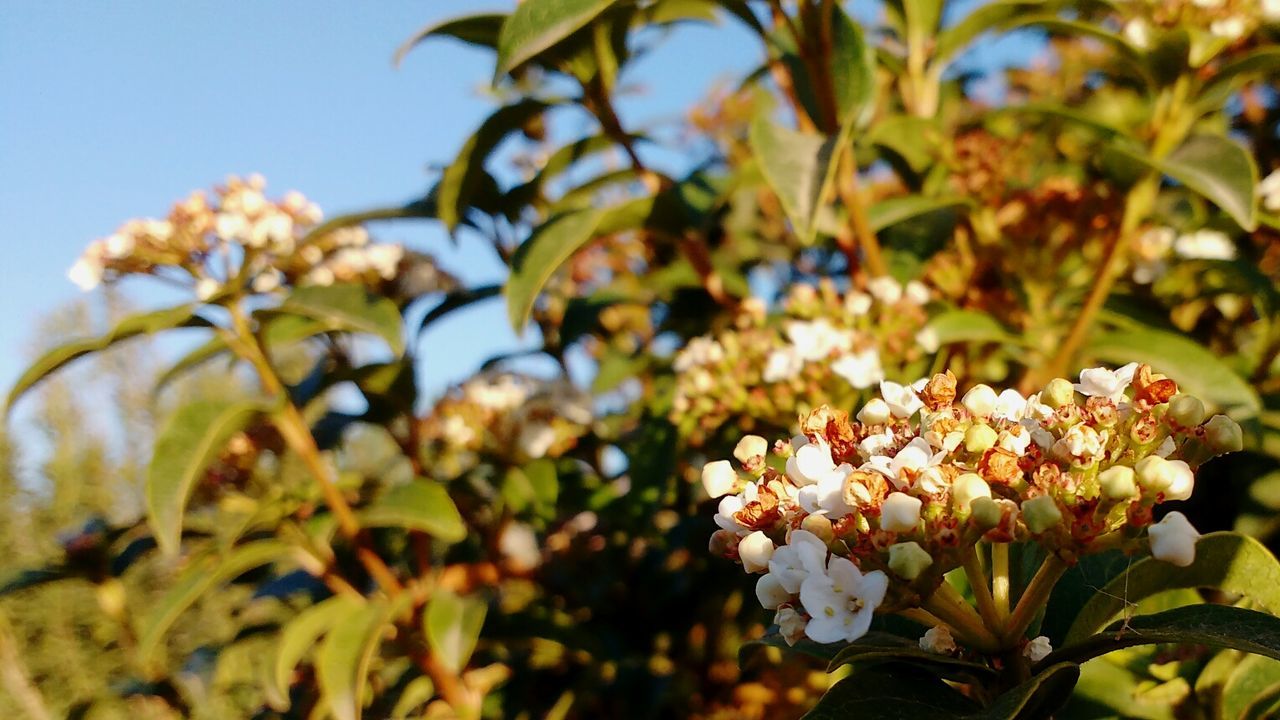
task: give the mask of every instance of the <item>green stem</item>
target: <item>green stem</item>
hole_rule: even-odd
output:
[[[1054,586],[1069,566],[1055,555],[1050,553],[1046,558],[1020,598],[1010,617],[1002,638],[1005,646],[1011,646],[1022,639],[1038,611],[1044,607]]]
[[[1000,641],[983,623],[981,618],[950,584],[944,581],[939,587],[922,605],[924,609],[949,625],[956,633],[960,640],[974,649],[986,653],[994,653],[1000,649]]]
[[[988,629],[993,633],[1001,633],[1002,625],[994,601],[987,577],[975,547],[970,545],[962,554],[963,567],[974,594],[980,616]]]
[[[997,614],[1002,628],[1007,624],[1010,613],[1010,582],[1009,559],[1009,543],[993,543],[991,547],[992,551],[992,591]]]

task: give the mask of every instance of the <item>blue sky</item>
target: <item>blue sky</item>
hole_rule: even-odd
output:
[[[35,321],[43,312],[78,295],[64,273],[85,245],[131,217],[164,214],[173,201],[232,174],[263,173],[273,194],[298,188],[331,214],[410,200],[429,186],[432,166],[448,160],[493,105],[482,94],[492,74],[491,56],[448,39],[422,45],[396,70],[390,56],[401,41],[426,23],[461,13],[510,6],[505,3],[381,1],[374,4],[275,0],[271,2],[132,2],[88,3],[51,0],[8,5],[0,31],[0,244],[0,386],[9,386],[36,350]],[[744,33],[726,23],[719,30],[689,27],[624,78],[649,90],[625,104],[641,118],[668,117],[690,104],[717,79],[738,73],[757,58]],[[461,378],[485,358],[516,343],[498,302],[438,324],[425,340],[422,355],[432,387]],[[375,227],[376,236],[439,253],[445,267],[475,283],[500,281],[503,273],[488,250],[463,242],[456,251],[437,228],[421,222]],[[127,286],[140,303],[155,301],[142,282]]]

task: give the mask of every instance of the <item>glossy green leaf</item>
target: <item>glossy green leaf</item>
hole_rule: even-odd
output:
[[[830,20],[831,31],[831,75],[839,123],[862,126],[869,117],[876,87],[875,80],[875,55],[859,24],[852,20],[837,2],[829,4],[835,16]],[[940,0],[924,0],[935,4]]]
[[[411,482],[396,486],[378,498],[376,502],[360,511],[359,516],[363,525],[371,527],[397,527],[425,532],[451,544],[466,538],[467,531],[456,506],[446,490],[440,483],[420,477]]]
[[[297,666],[322,636],[333,627],[348,620],[365,606],[363,599],[348,595],[339,595],[307,608],[283,626],[275,648],[272,677],[273,689],[277,701],[282,705],[282,709],[287,709],[291,678]]]
[[[501,13],[476,13],[452,18],[425,26],[404,42],[394,53],[393,64],[398,66],[407,54],[423,41],[435,37],[450,37],[475,46],[492,49],[496,48],[499,32],[508,15]]]
[[[429,677],[419,676],[408,682],[400,693],[391,714],[391,720],[410,720],[411,717],[416,718],[421,715],[410,715],[431,700],[435,693],[434,685]]]
[[[336,624],[326,633],[316,659],[317,678],[322,697],[335,720],[359,720],[362,715],[364,694],[369,665],[387,626],[390,610],[386,602],[371,602],[347,614],[343,621]]]
[[[193,558],[163,595],[152,603],[150,611],[139,622],[137,651],[142,663],[149,664],[171,626],[185,611],[209,590],[254,568],[280,560],[290,552],[289,546],[277,540],[258,540],[234,548],[229,551],[213,551]]]
[[[404,351],[401,315],[393,302],[389,299],[372,294],[364,287],[354,284],[337,284],[329,286],[308,286],[295,289],[280,306],[279,311],[303,316],[322,322],[329,330],[371,334],[383,339],[397,356]]]
[[[883,148],[902,159],[913,172],[922,173],[926,171],[937,155],[941,135],[936,120],[912,116],[898,115],[884,118],[875,122],[860,141]]]
[[[508,135],[521,129],[552,107],[555,103],[529,99],[523,99],[494,111],[468,139],[454,160],[444,171],[437,187],[437,205],[439,218],[451,232],[465,219],[467,212],[483,185],[486,174],[484,165],[493,151]],[[524,9],[529,3],[519,6]]]
[[[1150,615],[1143,615],[1114,622],[1099,633],[1068,645],[1052,653],[1040,663],[1045,667],[1061,662],[1081,663],[1120,649],[1141,645],[1175,643],[1234,649],[1280,660],[1280,619],[1267,613],[1226,605],[1203,604],[1183,607]]]
[[[549,49],[589,23],[614,4],[615,0],[523,0],[503,24],[498,37],[495,81],[539,54]]]
[[[1222,136],[1201,134],[1192,136],[1162,160],[1151,158],[1124,144],[1116,144],[1112,149],[1121,154],[1146,165],[1168,176],[1214,203],[1248,232],[1257,228],[1257,202],[1254,191],[1258,181],[1258,170],[1251,154],[1243,147],[1234,141]]]
[[[431,219],[437,217],[437,203],[433,196],[403,205],[378,208],[335,216],[323,222],[312,229],[298,242],[299,247],[306,245],[321,237],[341,229],[363,224],[367,222],[406,219]]]
[[[830,192],[829,171],[835,160],[835,141],[820,136],[798,132],[775,124],[760,116],[750,126],[749,141],[766,181],[777,196],[801,243],[807,245],[812,243],[816,233],[818,213]]]
[[[929,670],[944,678],[963,681],[975,678],[979,680],[990,680],[995,678],[996,672],[987,665],[950,656],[926,651],[920,648],[918,641],[885,632],[871,632],[841,649],[829,663],[828,672],[833,672],[844,664],[862,667],[887,663],[902,663]]]
[[[935,62],[946,64],[952,60],[956,54],[968,47],[977,37],[987,32],[1004,30],[1020,17],[1050,9],[1050,4],[1036,0],[997,0],[996,2],[986,3],[979,6],[958,22],[942,30],[937,36],[934,47]]]
[[[6,412],[10,411],[17,400],[41,380],[75,360],[90,354],[104,350],[119,342],[142,335],[149,335],[165,330],[183,327],[211,327],[208,322],[196,314],[197,306],[191,304],[131,316],[119,322],[107,333],[101,336],[73,341],[48,351],[25,370],[10,390],[6,403]]]
[[[1104,656],[1080,665],[1080,678],[1069,701],[1060,713],[1061,718],[1097,718],[1122,717],[1137,720],[1176,720],[1173,707],[1166,699],[1139,692],[1140,683],[1150,682],[1148,677]],[[1195,691],[1200,696],[1199,685]]]
[[[744,642],[739,646],[738,657],[739,665],[745,667],[748,660],[756,653],[766,648],[777,648],[785,654],[796,654],[819,660],[826,664],[832,662],[842,650],[848,647],[849,643],[817,643],[807,638],[801,638],[793,645],[789,644],[778,632],[774,631],[767,634],[762,637]]]
[[[540,226],[519,248],[512,259],[512,269],[505,288],[509,320],[516,331],[521,332],[528,321],[536,298],[551,276],[571,255],[594,237],[604,213],[598,210],[582,210],[559,215]]]
[[[963,342],[983,343],[988,342],[1010,342],[1017,338],[1000,324],[995,318],[984,312],[971,310],[950,310],[937,315],[930,319],[928,326],[935,334],[940,344]]]
[[[159,547],[166,554],[176,554],[180,546],[183,517],[190,494],[209,466],[219,455],[232,435],[245,428],[255,416],[264,411],[265,405],[258,400],[228,401],[208,400],[182,406],[173,414],[158,435],[147,475],[145,490],[147,516]]]
[[[223,337],[219,335],[214,335],[205,342],[194,348],[167,368],[157,379],[153,388],[153,393],[158,393],[180,377],[200,366],[230,352]]]
[[[419,325],[419,333],[425,331],[429,326],[452,312],[495,297],[501,294],[502,287],[498,285],[485,285],[456,291],[449,293],[435,306],[425,314]]]
[[[1157,372],[1165,374],[1177,382],[1181,389],[1221,408],[1229,409],[1240,418],[1253,417],[1261,408],[1261,401],[1248,382],[1239,376],[1214,353],[1198,343],[1178,334],[1150,328],[1135,328],[1106,333],[1093,339],[1086,348],[1086,354],[1093,358],[1119,364],[1137,361],[1148,364]]]
[[[1204,85],[1197,99],[1197,106],[1204,112],[1219,109],[1239,86],[1251,78],[1280,73],[1280,48],[1272,46],[1263,46],[1223,64]]]
[[[848,720],[852,718],[882,720],[954,720],[976,715],[980,710],[973,702],[946,684],[935,675],[909,666],[893,665],[878,665],[861,670],[838,682],[826,692],[813,709],[803,716],[805,720]]]
[[[424,616],[425,631],[432,650],[448,668],[456,672],[465,667],[475,649],[488,608],[484,601],[474,596],[460,596],[448,590],[441,589],[436,592],[428,603]]]
[[[1030,679],[996,698],[990,707],[972,716],[974,720],[1039,720],[1053,716],[1069,699],[1080,674],[1078,665],[1064,662],[1045,666]]]
[[[1280,562],[1256,539],[1230,532],[1216,532],[1204,535],[1197,541],[1195,561],[1188,567],[1180,568],[1149,557],[1134,562],[1127,570],[1110,579],[1079,611],[1066,636],[1066,643],[1074,643],[1097,632],[1106,624],[1126,610],[1130,603],[1136,603],[1158,593],[1178,588],[1213,588],[1246,596],[1273,612],[1280,612]]]
[[[966,199],[953,197],[931,198],[914,195],[884,199],[872,205],[868,212],[868,220],[872,230],[876,233],[893,226],[930,213],[962,207],[969,203]]]
[[[1250,709],[1256,699],[1265,694],[1267,690],[1280,683],[1280,661],[1266,657],[1253,655],[1243,659],[1227,679],[1222,691],[1222,717],[1245,720],[1253,714]],[[1268,700],[1264,696],[1263,703]]]
[[[548,517],[553,516],[559,492],[559,478],[555,462],[549,459],[543,458],[529,463],[522,467],[513,467],[508,469],[504,477],[501,494],[513,513],[520,513],[530,509],[541,516]]]

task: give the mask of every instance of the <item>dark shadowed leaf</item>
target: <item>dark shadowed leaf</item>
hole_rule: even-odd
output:
[[[866,666],[887,663],[899,662],[931,671],[942,677],[955,680],[984,679],[994,679],[997,673],[987,665],[927,651],[920,648],[918,641],[888,633],[871,632],[858,640],[844,647],[829,663],[829,672],[843,665]]]
[[[423,41],[435,37],[450,37],[472,45],[492,49],[496,48],[498,35],[507,15],[500,13],[476,13],[452,18],[425,26],[404,42],[395,52],[392,63],[398,66],[407,54]]]
[[[486,285],[452,292],[448,294],[435,306],[425,314],[419,326],[419,334],[426,330],[430,325],[454,311],[497,296],[501,293],[502,286],[498,285]]]
[[[975,720],[1038,720],[1051,717],[1067,702],[1081,674],[1078,665],[1064,662],[1046,667],[1029,680],[1001,695],[986,710],[969,716]]]
[[[437,189],[438,217],[451,232],[461,223],[483,185],[486,174],[484,164],[497,146],[510,134],[517,131],[552,107],[553,103],[530,99],[524,99],[498,109],[492,113],[468,139],[452,163],[444,170]]]
[[[870,720],[953,720],[977,713],[979,709],[973,702],[946,684],[936,675],[910,666],[894,665],[877,665],[854,673],[834,685],[805,716],[803,720],[847,720],[851,718]]]
[[[1045,667],[1064,661],[1078,663],[1121,649],[1140,645],[1174,643],[1202,645],[1219,648],[1229,648],[1280,659],[1280,619],[1270,614],[1232,606],[1203,604],[1182,607],[1155,614],[1138,616],[1113,623],[1101,632],[1052,653],[1040,663]]]

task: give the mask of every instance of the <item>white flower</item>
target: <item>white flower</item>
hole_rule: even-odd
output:
[[[1134,281],[1140,284],[1150,284],[1163,275],[1168,267],[1165,261],[1176,239],[1176,232],[1170,227],[1160,227],[1147,229],[1135,239],[1133,246],[1134,261],[1133,276]]]
[[[778,625],[780,633],[789,646],[793,646],[804,637],[808,620],[805,616],[790,607],[785,607],[778,610],[773,621]]]
[[[853,291],[849,293],[844,300],[844,308],[851,316],[858,317],[865,315],[869,312],[872,302],[872,297],[865,293]]]
[[[978,498],[983,497],[988,498],[992,497],[989,485],[977,473],[964,473],[957,477],[952,486],[952,495],[954,503],[958,506],[967,510],[972,502]]]
[[[501,375],[480,377],[466,383],[462,389],[466,399],[486,409],[501,412],[509,411],[523,404],[528,399],[530,388],[514,375]]]
[[[882,396],[889,407],[891,412],[895,417],[908,418],[924,406],[911,386],[906,386],[890,381],[882,381],[879,386]]]
[[[735,516],[746,507],[746,505],[757,500],[759,495],[758,484],[753,482],[748,482],[739,495],[728,495],[723,497],[718,505],[718,511],[714,518],[717,525],[721,528],[735,532],[741,536],[746,536],[750,531],[735,520]]]
[[[984,384],[979,384],[970,389],[962,398],[961,403],[970,413],[979,418],[988,418],[994,413],[997,407],[998,397],[996,393],[991,387]]]
[[[69,280],[73,283],[82,291],[90,291],[97,287],[102,281],[104,268],[100,261],[86,254],[77,260],[68,271],[67,275]]]
[[[948,656],[957,650],[957,646],[949,629],[944,626],[935,626],[926,631],[919,641],[919,647],[925,651]]]
[[[1199,259],[1232,260],[1236,258],[1237,251],[1229,236],[1220,231],[1203,229],[1196,232],[1179,236],[1174,244],[1174,251],[1176,255],[1185,259]]]
[[[940,339],[935,328],[930,326],[924,328],[917,332],[914,338],[917,345],[927,353],[933,353],[937,351],[940,346]]]
[[[921,500],[901,492],[893,492],[888,495],[884,501],[881,509],[880,528],[892,532],[909,532],[917,529],[920,518],[922,504]]]
[[[831,455],[829,446],[824,442],[820,441],[816,443],[807,443],[797,449],[793,455],[786,462],[786,472],[788,476],[796,485],[801,487],[816,483],[834,471],[836,467]]]
[[[891,429],[887,428],[881,433],[873,433],[859,443],[859,450],[862,456],[868,459],[872,457],[880,455],[892,448],[895,443],[895,437]],[[861,419],[861,412],[858,418]]]
[[[254,292],[265,294],[271,292],[280,287],[284,278],[281,272],[274,268],[269,268],[255,277],[252,283],[252,288]]]
[[[887,423],[892,416],[892,411],[888,404],[883,400],[879,398],[871,398],[866,404],[857,414],[857,419],[861,422],[868,425],[879,425]]]
[[[868,631],[875,609],[883,601],[888,585],[888,577],[878,570],[863,575],[850,560],[840,557],[831,557],[825,573],[811,573],[803,582],[800,592],[801,603],[811,619],[806,627],[806,635],[815,642],[826,643],[857,640]]]
[[[1172,480],[1164,492],[1166,500],[1186,500],[1190,498],[1194,489],[1194,473],[1186,462],[1179,460],[1168,461],[1168,470],[1172,477]]]
[[[1200,535],[1182,513],[1175,511],[1169,513],[1158,523],[1151,526],[1148,531],[1150,539],[1152,557],[1182,567],[1190,565],[1195,560],[1195,544]]]
[[[941,471],[935,467],[929,467],[924,470],[917,479],[916,486],[921,491],[930,495],[938,495],[943,493],[949,488],[949,484]]]
[[[865,389],[883,380],[884,376],[879,354],[873,347],[862,352],[844,354],[831,364],[831,370],[846,379],[854,388]]]
[[[1237,15],[1215,20],[1210,24],[1210,34],[1228,41],[1234,41],[1243,36],[1246,30],[1246,25],[1245,18],[1241,16]]]
[[[774,553],[775,548],[771,539],[761,531],[754,531],[742,539],[738,547],[739,556],[746,571],[752,573],[766,571],[768,567],[769,561]]]
[[[513,569],[519,572],[527,572],[533,570],[540,564],[542,559],[541,550],[534,530],[527,524],[513,522],[508,524],[499,537],[498,546],[499,551]]]
[[[1151,43],[1150,30],[1149,24],[1142,18],[1135,18],[1128,21],[1123,28],[1123,37],[1132,45],[1140,49],[1148,49]]]
[[[776,610],[778,606],[791,600],[791,594],[785,590],[774,575],[767,573],[760,577],[755,587],[756,597],[764,609]]]
[[[797,501],[801,508],[810,513],[822,513],[831,518],[841,518],[855,510],[844,501],[843,494],[845,480],[853,470],[851,465],[844,463],[823,476],[814,484],[799,488],[797,495]]]
[[[1025,417],[1028,411],[1028,400],[1021,395],[1017,390],[1010,388],[999,393],[992,414],[993,418],[1020,421]]]
[[[213,278],[203,278],[198,280],[195,286],[195,294],[200,301],[208,301],[218,294],[222,287],[221,283],[217,280]]]
[[[1211,9],[1221,7],[1225,4],[1226,0],[1192,0],[1193,4],[1198,7]]]
[[[738,482],[738,475],[728,460],[720,460],[704,464],[701,474],[702,485],[710,498],[718,498],[732,492]]]
[[[1057,446],[1064,454],[1088,466],[1094,459],[1101,454],[1104,448],[1104,440],[1096,430],[1089,426],[1081,424],[1072,426],[1063,438],[1058,441]]]
[[[442,426],[442,432],[445,439],[451,445],[462,447],[469,445],[476,438],[476,433],[461,415],[450,415],[445,420]]]
[[[814,534],[805,530],[797,529],[791,531],[787,544],[777,548],[769,560],[769,572],[789,594],[798,593],[804,580],[812,572],[823,573],[828,551],[824,542]]]
[[[532,422],[526,424],[521,430],[517,439],[517,444],[519,448],[527,457],[535,459],[544,457],[556,441],[556,434],[552,426],[544,422]]]
[[[867,291],[880,302],[887,305],[895,304],[902,298],[903,288],[895,279],[889,276],[882,276],[871,279],[867,284]]]
[[[221,212],[215,216],[214,231],[217,236],[229,241],[241,241],[247,237],[249,228],[248,224],[244,216],[238,213]]]
[[[807,361],[815,361],[825,359],[834,352],[845,351],[849,349],[852,338],[849,332],[836,329],[827,319],[819,319],[810,322],[794,321],[787,324],[785,333],[800,357]]]
[[[673,363],[673,368],[678,372],[685,372],[694,367],[716,364],[722,361],[725,356],[723,346],[716,340],[705,337],[697,337],[692,340],[681,352],[677,354]]]
[[[314,268],[306,274],[306,279],[309,284],[320,286],[331,286],[335,281],[335,277],[333,271],[326,267],[320,266]]]
[[[899,489],[908,486],[912,478],[929,467],[939,465],[947,452],[934,453],[931,445],[923,437],[916,437],[891,458],[881,455],[874,455],[867,461],[866,466],[883,474]]]
[[[135,239],[131,234],[125,233],[116,233],[107,237],[103,245],[104,252],[104,256],[109,259],[122,259],[130,255],[135,250]]]
[[[1074,389],[1084,395],[1094,397],[1104,397],[1118,403],[1125,399],[1124,392],[1132,382],[1139,363],[1130,363],[1114,371],[1099,367],[1082,371],[1079,383],[1074,384]]]
[[[1280,22],[1280,0],[1261,0],[1260,6],[1262,18],[1267,22],[1272,23]]]
[[[1262,201],[1264,208],[1271,212],[1280,212],[1280,170],[1275,170],[1268,175],[1257,185],[1257,191]],[[1280,0],[1265,0],[1272,4],[1277,15],[1276,19],[1280,19]]]
[[[1029,641],[1024,648],[1023,655],[1033,663],[1041,661],[1052,652],[1052,647],[1049,639],[1045,636],[1039,636]]]
[[[764,438],[758,435],[746,435],[739,440],[733,452],[735,458],[744,464],[753,458],[762,457],[767,453],[769,448],[768,441]]]
[[[1009,451],[1020,457],[1025,455],[1032,439],[1032,433],[1020,425],[1016,425],[1000,433],[996,444],[1001,448]]]
[[[924,284],[916,280],[912,280],[905,285],[905,297],[912,303],[918,305],[926,305],[930,299],[930,291]]]
[[[791,379],[797,376],[803,368],[804,360],[794,346],[788,346],[784,348],[773,350],[767,359],[765,368],[763,372],[763,381],[770,383],[778,382]]]

